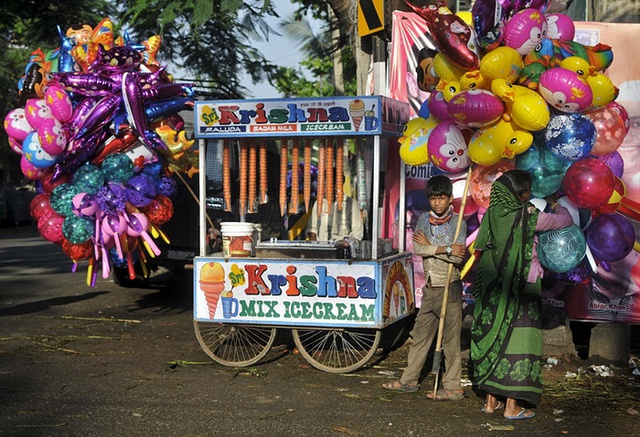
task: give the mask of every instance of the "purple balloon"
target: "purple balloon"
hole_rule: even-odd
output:
[[[127,199],[126,189],[122,186],[118,184],[110,182],[108,182],[95,194],[95,200],[100,209],[104,213],[109,213],[114,214],[125,210]]]
[[[585,230],[585,234],[588,245],[596,259],[606,262],[614,262],[625,258],[633,249],[635,242],[635,230],[633,226],[627,218],[621,214],[617,213],[602,213],[595,217]]]
[[[172,199],[177,195],[177,183],[174,179],[170,177],[165,176],[160,179],[157,185],[157,190],[158,194],[160,194]]]
[[[617,150],[612,153],[607,155],[601,156],[589,156],[600,160],[604,162],[611,169],[613,173],[616,177],[621,178],[623,174],[624,170],[624,161],[621,155]]]
[[[589,265],[588,261],[584,260],[576,267],[566,272],[561,273],[557,272],[553,272],[559,282],[569,285],[576,285],[582,283],[586,283],[590,279],[592,272],[591,268]]]
[[[154,182],[149,178],[140,174],[129,179],[125,184],[127,200],[133,205],[137,207],[142,207],[148,205],[156,195],[156,188]]]

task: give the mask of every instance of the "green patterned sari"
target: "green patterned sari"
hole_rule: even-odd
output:
[[[515,193],[508,178],[502,177],[493,182],[490,197],[490,205],[483,217],[474,248],[482,252],[478,265],[472,289],[475,299],[474,318],[471,330],[471,357],[473,362],[475,382],[480,389],[495,396],[524,400],[536,406],[539,402],[542,391],[541,368],[542,337],[540,317],[541,289],[539,280],[534,284],[526,282],[531,263],[538,212],[530,204],[522,202]]]

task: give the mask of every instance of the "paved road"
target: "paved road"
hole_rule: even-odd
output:
[[[166,273],[155,274],[146,288],[121,289],[108,279],[100,279],[94,289],[85,285],[86,265],[81,265],[76,274],[70,273],[71,264],[60,248],[41,239],[33,227],[0,228],[0,436],[214,436],[424,436],[495,435],[487,426],[515,426],[509,435],[544,436],[561,434],[580,435],[586,427],[592,435],[633,435],[626,432],[628,414],[622,414],[614,404],[606,412],[594,407],[559,414],[557,399],[546,397],[535,420],[508,423],[499,416],[489,417],[480,412],[482,402],[469,387],[467,399],[454,403],[435,403],[418,394],[393,394],[379,389],[380,383],[398,374],[405,362],[406,345],[367,369],[348,375],[329,374],[312,369],[299,354],[285,353],[264,364],[242,369],[227,368],[212,362],[197,343],[192,326],[191,280]],[[285,334],[279,342],[286,348],[289,340]],[[433,387],[430,379],[424,387]]]

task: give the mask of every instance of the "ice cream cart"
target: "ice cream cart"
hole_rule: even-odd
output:
[[[388,172],[404,175],[403,165],[397,159],[395,168],[389,168],[387,156],[398,155],[398,140],[409,117],[408,104],[380,96],[342,96],[326,98],[267,99],[228,101],[198,101],[195,106],[195,134],[199,141],[200,165],[200,205],[206,205],[207,154],[217,153],[223,158],[224,208],[240,217],[234,232],[222,231],[225,251],[208,255],[205,244],[206,210],[201,206],[201,251],[194,261],[194,325],[197,338],[204,351],[217,362],[231,366],[249,366],[264,358],[272,347],[278,329],[290,329],[297,349],[311,365],[323,371],[339,373],[353,371],[365,365],[382,345],[383,333],[392,340],[383,344],[390,346],[415,308],[412,255],[405,251],[404,231],[404,193],[394,193],[399,205],[390,205],[388,189],[384,183]],[[334,202],[337,209],[346,195],[357,201],[366,230],[363,240],[351,244],[351,257],[337,259],[335,241],[311,241],[277,238],[245,227],[247,223],[260,224],[261,216],[256,204],[275,202],[282,218],[299,209],[309,215],[312,201],[310,171],[312,160],[317,168],[315,200]],[[279,193],[264,193],[267,175],[279,172],[264,163],[264,143],[270,140],[280,152]],[[229,156],[232,151],[238,155],[237,200],[232,197]],[[301,167],[302,178],[298,179],[296,171],[285,171]]]

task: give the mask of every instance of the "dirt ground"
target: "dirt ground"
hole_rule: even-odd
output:
[[[433,375],[426,371],[421,391],[407,395],[382,390],[380,384],[399,375],[406,363],[408,342],[386,354],[378,355],[368,366],[348,375],[330,374],[313,369],[293,347],[287,329],[282,332],[278,344],[265,362],[246,368],[225,367],[211,361],[198,344],[192,326],[191,278],[158,272],[145,287],[121,289],[108,279],[100,279],[95,289],[85,286],[83,268],[76,275],[69,273],[69,261],[31,231],[0,233],[0,435],[5,436],[297,436],[345,436],[350,437],[503,435],[512,436],[637,436],[640,428],[640,380],[627,365],[564,356],[544,370],[545,390],[534,420],[507,421],[498,414],[488,415],[480,411],[483,401],[470,384],[466,386],[467,398],[457,402],[433,402],[424,396],[433,386]],[[610,377],[601,373],[610,368]]]

